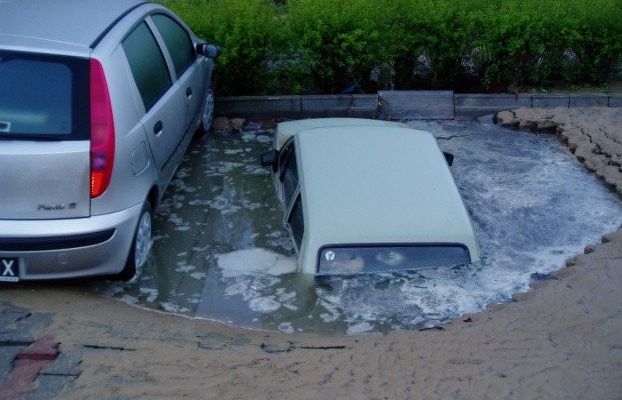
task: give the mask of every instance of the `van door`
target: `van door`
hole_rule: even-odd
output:
[[[88,217],[90,213],[90,160],[89,59],[0,50],[0,219],[47,219]]]
[[[206,87],[206,68],[200,63],[204,59],[196,54],[195,47],[187,30],[179,23],[168,15],[160,14],[155,14],[150,17],[162,38],[169,53],[173,64],[178,81],[185,96],[187,109],[186,115],[185,126],[186,130],[191,129],[192,122],[199,113],[204,99]]]
[[[185,120],[186,106],[183,96],[179,95],[180,88],[178,84],[173,85],[173,79],[160,48],[153,34],[147,24],[143,21],[123,40],[122,44],[136,87],[145,110],[145,114],[141,121],[144,127],[155,163],[162,179],[167,179],[175,168],[170,161],[185,132]]]

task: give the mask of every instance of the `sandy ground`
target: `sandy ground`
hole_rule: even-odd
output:
[[[334,338],[247,331],[207,321],[200,321],[143,311],[113,300],[101,298],[75,287],[7,289],[0,290],[0,300],[37,312],[52,313],[52,324],[44,330],[60,341],[62,353],[81,355],[80,376],[65,387],[59,398],[67,399],[185,398],[192,399],[324,399],[328,398],[383,399],[437,398],[448,399],[552,398],[579,399],[622,399],[622,231],[603,237],[603,243],[587,247],[585,253],[572,259],[549,280],[541,283],[529,293],[517,295],[514,303],[491,306],[486,312],[468,316],[439,329],[397,332],[382,336]],[[603,179],[619,191],[622,133],[617,125],[622,121],[622,110],[599,109],[567,110],[520,110],[498,116],[500,123],[557,133],[568,142],[581,161],[596,159]],[[585,145],[590,147],[589,154],[578,148]],[[83,345],[95,345],[108,348],[87,348]]]

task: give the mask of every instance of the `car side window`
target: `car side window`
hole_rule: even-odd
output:
[[[123,40],[122,45],[130,66],[131,71],[139,91],[146,110],[149,111],[153,106],[172,85],[171,78],[163,55],[159,47],[155,38],[145,22],[142,22]]]
[[[297,197],[288,219],[288,223],[290,227],[295,242],[299,251],[301,246],[302,240],[304,233],[304,218],[301,197],[300,193]]]
[[[177,76],[181,76],[194,61],[196,56],[193,44],[186,30],[170,17],[160,14],[150,16],[162,37],[171,56]]]
[[[288,148],[288,152],[285,156],[287,157],[283,161],[283,168],[281,172],[281,179],[283,187],[283,191],[284,203],[287,208],[290,205],[297,187],[298,185],[298,176],[296,156],[293,141]]]

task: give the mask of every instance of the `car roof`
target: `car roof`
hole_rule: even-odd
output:
[[[379,120],[356,118],[316,118],[314,119],[307,119],[282,122],[278,124],[275,136],[275,149],[279,150],[289,139],[289,138],[302,131],[310,129],[347,126],[371,126],[380,127],[384,126],[401,127],[408,127],[404,124],[398,122]]]
[[[0,6],[4,18],[0,26],[0,46],[4,41],[14,46],[23,45],[28,47],[36,43],[41,47],[41,42],[45,42],[49,46],[63,49],[78,48],[88,49],[94,47],[105,33],[121,18],[133,10],[146,2],[137,0],[0,0]]]
[[[434,137],[429,132],[389,126],[341,126],[300,131],[296,136],[297,153],[305,219],[305,233],[308,237],[308,250],[315,251],[326,245],[380,243],[453,243],[466,245],[472,257],[480,257],[470,220],[445,159]]]

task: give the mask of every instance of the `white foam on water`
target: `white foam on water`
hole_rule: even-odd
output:
[[[281,303],[275,300],[273,296],[268,296],[264,297],[257,297],[250,299],[249,303],[249,308],[253,311],[263,313],[269,313],[273,312],[277,310],[281,307]]]
[[[230,253],[217,255],[217,264],[223,276],[228,278],[243,275],[261,273],[271,275],[280,275],[290,273],[296,271],[296,262],[294,258],[286,256],[261,248],[252,248],[250,249],[238,250]]]
[[[347,330],[346,334],[351,336],[363,334],[373,330],[374,326],[371,324],[367,322],[361,322],[349,326]]]
[[[192,265],[189,265],[184,261],[177,263],[178,267],[174,269],[177,272],[187,273],[196,269],[196,266]]]
[[[139,300],[135,297],[131,296],[127,294],[123,294],[119,299],[120,301],[129,305],[133,305],[137,304]]]
[[[145,295],[146,299],[147,302],[151,303],[155,301],[159,293],[158,289],[142,287],[139,290],[141,294]]]
[[[190,309],[171,302],[160,302],[160,307],[165,311],[173,313],[186,313],[190,311]]]
[[[190,277],[197,280],[201,280],[205,278],[206,278],[207,274],[203,272],[195,272],[190,274]]]
[[[291,322],[283,322],[279,324],[278,329],[279,331],[290,334],[294,332],[294,328]]]
[[[256,141],[262,143],[270,143],[273,141],[272,137],[265,135],[257,135],[255,138]]]

